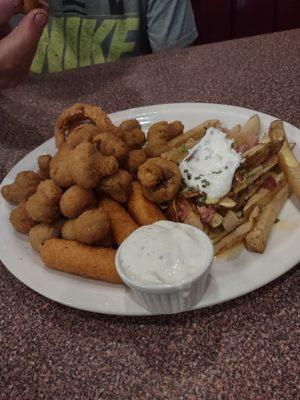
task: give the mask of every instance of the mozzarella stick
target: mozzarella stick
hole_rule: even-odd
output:
[[[250,251],[256,252],[263,253],[266,247],[269,236],[274,223],[281,209],[290,195],[290,190],[288,185],[286,184],[275,196],[263,209],[256,222],[250,232],[246,235],[245,242],[246,248]]]
[[[65,272],[71,273],[85,277],[101,280],[112,283],[121,283],[121,280],[116,270],[115,263],[115,258],[116,250],[109,248],[93,247],[82,244],[76,241],[59,239],[54,238],[46,241],[42,247],[40,253],[41,258],[47,267]]]
[[[167,219],[163,214],[159,207],[154,204],[147,199],[143,195],[141,186],[139,182],[135,181],[133,184],[133,189],[128,204],[127,203],[128,210],[131,215],[135,220],[138,224],[142,226],[151,224],[158,221]]]
[[[119,245],[135,230],[139,227],[138,225],[129,214],[122,205],[109,198],[105,198],[100,202],[99,206],[106,211],[109,215],[111,220],[111,224],[113,235],[117,244]]]

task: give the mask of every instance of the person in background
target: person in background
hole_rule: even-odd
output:
[[[13,32],[0,41],[0,88],[6,86],[12,86],[20,82],[29,73],[29,64],[33,73],[51,73],[113,61],[127,57],[184,47],[192,43],[198,37],[192,8],[190,0],[64,0],[49,0],[50,17],[46,29],[42,30],[47,22],[47,13],[45,9],[39,9],[32,11],[21,20],[20,16],[14,17],[10,22]],[[0,27],[4,25],[17,10],[11,6],[19,0],[0,0]],[[8,71],[8,65],[13,65],[12,71]],[[12,64],[4,61],[8,59],[13,60]],[[5,7],[10,10],[3,15]],[[4,78],[7,74],[11,78]]]

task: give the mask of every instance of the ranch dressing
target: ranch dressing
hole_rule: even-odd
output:
[[[123,273],[130,279],[142,285],[157,285],[162,286],[167,285],[182,284],[205,272],[212,261],[213,253],[212,245],[210,240],[205,233],[192,226],[185,224],[166,221],[160,221],[151,225],[143,226],[132,233],[121,245],[118,252],[118,260],[121,266]]]

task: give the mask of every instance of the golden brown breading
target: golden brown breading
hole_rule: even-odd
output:
[[[96,125],[100,132],[117,132],[118,130],[111,121],[107,114],[99,107],[87,104],[77,103],[67,109],[65,109],[59,117],[56,124],[55,135],[56,147],[59,149],[65,145],[66,141],[66,137],[71,125],[77,123],[88,120],[92,121]]]
[[[95,125],[91,124],[82,124],[80,125],[79,125],[71,131],[69,135],[66,139],[66,143],[69,148],[74,149],[77,145],[81,143],[86,142],[92,143],[95,136],[100,133],[100,130]]]
[[[51,178],[50,177],[50,163],[52,159],[52,156],[48,154],[43,154],[45,155],[41,155],[38,157],[39,173],[39,174],[43,180]]]
[[[120,125],[117,135],[125,142],[129,150],[138,149],[142,147],[145,143],[146,141],[146,137],[144,132],[143,132],[139,123],[136,119],[130,119],[132,120],[123,121]]]
[[[97,189],[98,191],[103,192],[110,195],[114,200],[120,203],[124,203],[128,201],[130,195],[132,190],[132,176],[128,171],[119,169],[115,174],[108,177],[103,178],[100,182]]]
[[[147,138],[147,143],[145,149],[146,152],[149,157],[155,157],[159,156],[163,153],[167,152],[170,148],[168,142],[183,133],[183,126],[180,121],[176,121],[169,123],[165,121],[160,122],[156,123],[151,126],[148,131]]]
[[[41,222],[50,223],[56,220],[60,213],[59,204],[60,199],[62,194],[62,190],[57,186],[53,180],[45,180],[40,183],[35,194],[34,194],[27,200],[26,207],[27,211],[29,215],[34,221]]]
[[[67,188],[71,186],[75,183],[70,172],[70,157],[73,151],[67,147],[63,147],[62,149],[58,151],[51,161],[50,164],[50,177],[59,187],[63,188]]]
[[[109,198],[105,198],[99,203],[100,207],[106,211],[110,216],[113,235],[118,246],[135,230],[140,226],[136,223],[133,219],[123,206],[113,200]]]
[[[162,212],[159,207],[154,204],[144,197],[143,195],[141,186],[139,182],[136,181],[132,183],[133,188],[132,193],[128,202],[127,206],[130,214],[138,224],[142,226],[145,225],[151,224],[158,221],[167,219]]]
[[[56,238],[47,240],[43,246],[42,246],[40,254],[43,261],[48,267],[62,271],[79,275],[89,278],[97,279],[113,283],[121,283],[121,280],[116,270],[115,261],[116,250],[110,248],[92,247],[82,244],[76,241],[70,241]]]
[[[137,175],[137,171],[139,166],[143,164],[147,159],[147,155],[144,149],[137,149],[129,151],[129,155],[126,164],[126,168],[135,178]]]
[[[94,137],[93,141],[96,145],[101,154],[108,156],[113,156],[117,159],[119,163],[123,163],[128,157],[129,152],[128,148],[126,144],[123,140],[116,136],[110,133],[105,132],[101,133]]]
[[[53,224],[39,223],[30,229],[29,234],[29,241],[33,249],[37,251],[39,253],[41,249],[46,240],[50,239],[51,238],[56,238],[60,236],[60,229],[58,225],[59,224]]]
[[[102,177],[114,174],[118,168],[118,163],[115,157],[111,156],[105,156],[98,152],[95,146],[90,143],[81,143],[73,150],[70,159],[70,170],[72,177],[76,184],[86,189],[95,188]]]
[[[79,216],[82,212],[88,209],[96,206],[96,198],[94,192],[90,189],[84,189],[77,185],[74,185],[64,192],[60,200],[60,209],[62,214],[66,217],[71,218],[75,218]]]
[[[105,211],[100,208],[83,212],[77,219],[67,221],[62,228],[62,238],[69,240],[76,240],[82,243],[90,245],[97,245],[102,244],[103,240],[107,239],[109,233],[111,228],[111,224],[109,214]]]
[[[41,177],[33,171],[23,171],[18,173],[15,180],[12,184],[6,185],[1,188],[1,193],[4,198],[9,202],[13,204],[17,204],[28,199],[32,194],[36,192],[37,187],[41,181]]]
[[[138,178],[142,186],[142,190],[145,197],[152,202],[158,204],[169,201],[175,197],[179,189],[181,181],[181,174],[177,165],[170,161],[158,157],[149,159],[138,168]]]
[[[17,231],[23,234],[28,234],[30,230],[36,223],[36,222],[31,219],[26,209],[26,201],[22,202],[11,212],[10,217],[10,221],[11,223]]]

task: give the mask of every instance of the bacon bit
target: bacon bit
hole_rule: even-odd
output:
[[[242,154],[243,153],[248,150],[255,146],[259,143],[259,137],[257,136],[249,136],[249,137],[245,143],[241,144],[241,145],[236,147],[236,151],[237,151]]]
[[[224,127],[220,127],[222,128],[219,128],[223,133],[228,134],[229,133],[229,129]]]
[[[263,181],[262,186],[265,188],[271,190],[275,190],[277,187],[277,183],[273,176],[269,176]]]
[[[197,210],[202,221],[208,223],[211,221],[215,213],[214,209],[211,208],[206,206],[200,206],[202,207],[197,206]]]
[[[186,219],[187,215],[187,208],[184,204],[180,203],[178,205],[178,218],[182,221],[184,221]]]

